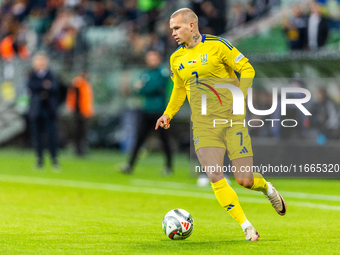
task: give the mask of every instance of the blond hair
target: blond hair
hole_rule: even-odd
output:
[[[196,24],[198,24],[198,18],[197,16],[191,9],[187,8],[181,8],[173,13],[169,19],[174,18],[179,15],[181,15],[184,20],[189,23],[192,22]]]

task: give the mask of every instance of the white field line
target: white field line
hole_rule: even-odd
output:
[[[195,184],[183,183],[173,182],[161,181],[157,181],[138,179],[131,179],[131,184],[138,186],[147,186],[167,188],[177,189],[184,190],[191,189],[189,190],[204,191],[210,191],[212,190],[210,186],[206,187],[199,187]],[[315,194],[307,193],[295,192],[283,191],[279,190],[280,194],[285,197],[300,199],[314,200],[331,201],[340,202],[340,196],[332,195]],[[255,192],[241,187],[236,183],[232,188],[239,194],[250,195],[255,195],[264,196],[259,192]],[[236,186],[238,187],[233,187]]]
[[[166,195],[184,197],[212,199],[215,200],[214,194],[205,192],[201,192],[184,190],[170,189],[151,187],[146,187],[126,185],[111,184],[90,182],[70,180],[59,179],[55,179],[36,177],[21,176],[9,175],[0,175],[0,182],[30,184],[62,187],[79,188],[91,189],[104,190],[125,192],[138,193],[150,194],[159,195]],[[301,202],[293,202],[289,202],[289,206],[306,207],[317,209],[322,209],[340,211],[340,206],[320,204]],[[268,201],[264,198],[258,198],[240,197],[240,201],[243,203],[253,203],[268,204]]]

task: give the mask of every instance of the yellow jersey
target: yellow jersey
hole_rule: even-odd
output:
[[[170,57],[171,77],[174,83],[173,91],[168,105],[164,113],[168,115],[172,119],[179,109],[187,97],[192,109],[192,120],[195,125],[195,121],[194,115],[200,115],[201,105],[201,97],[197,94],[202,94],[202,91],[206,91],[210,96],[207,97],[208,112],[219,112],[221,117],[229,112],[232,100],[232,95],[230,91],[226,89],[214,89],[214,84],[218,83],[222,84],[226,78],[230,84],[232,80],[234,86],[241,86],[234,71],[240,72],[245,64],[248,63],[248,59],[244,56],[227,40],[219,37],[208,35],[202,35],[202,41],[194,47],[189,49],[181,45]],[[208,121],[207,118],[201,118],[201,123]],[[241,88],[245,96],[247,88]]]

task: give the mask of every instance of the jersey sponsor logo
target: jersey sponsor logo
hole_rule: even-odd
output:
[[[208,64],[207,61],[208,61],[207,58],[207,54],[201,54],[201,64],[204,65]]]
[[[241,53],[234,59],[236,63],[237,63],[245,56]]]
[[[181,70],[184,69],[184,67],[182,63],[181,63],[178,69],[179,72]]]
[[[240,153],[240,154],[247,153],[248,153],[248,151],[246,147],[244,146]]]

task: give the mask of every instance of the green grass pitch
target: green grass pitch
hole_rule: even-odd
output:
[[[175,175],[165,178],[159,176],[163,165],[163,156],[156,154],[151,154],[138,162],[135,173],[131,176],[124,176],[115,171],[116,165],[124,161],[127,156],[115,151],[94,151],[86,159],[79,159],[66,152],[61,153],[62,172],[54,173],[48,165],[44,171],[36,171],[32,168],[34,160],[32,151],[3,148],[0,151],[0,254],[339,254],[340,241],[338,235],[340,227],[340,180],[292,179],[275,179],[271,180],[286,199],[288,208],[286,217],[279,216],[264,197],[258,193],[240,188],[232,179],[232,186],[239,195],[239,199],[248,218],[260,234],[260,240],[256,242],[246,242],[241,228],[217,202],[210,187],[204,188],[195,187],[195,179],[189,179],[189,161],[186,155],[175,155]],[[162,219],[167,212],[175,208],[181,208],[190,212],[196,222],[193,233],[187,240],[173,241],[164,235],[161,225]]]

